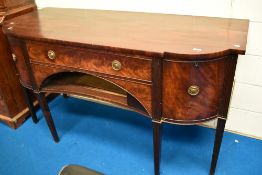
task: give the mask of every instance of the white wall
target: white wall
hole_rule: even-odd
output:
[[[250,25],[248,38],[247,51],[245,56],[240,56],[239,59],[236,72],[235,83],[230,107],[228,121],[226,127],[228,130],[250,136],[260,138],[262,139],[262,1],[260,0],[189,0],[185,1],[177,0],[36,0],[38,7],[59,7],[76,8],[99,9],[104,9],[128,11],[136,11],[181,14],[203,16],[210,16],[236,18],[243,18],[250,19]],[[215,128],[215,121],[211,121],[209,125]]]

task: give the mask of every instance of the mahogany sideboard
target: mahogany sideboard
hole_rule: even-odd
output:
[[[16,58],[16,64],[23,87],[35,92],[50,130],[55,141],[60,141],[57,133],[43,92],[62,93],[83,96],[88,99],[101,101],[138,112],[152,120],[155,174],[159,174],[159,166],[161,138],[161,123],[166,122],[176,124],[194,124],[218,118],[212,161],[210,170],[210,174],[214,174],[223,134],[226,121],[238,54],[245,54],[248,27],[249,21],[243,20],[162,14],[112,11],[46,8],[15,18],[4,23],[4,32],[8,37],[13,53]]]
[[[4,21],[12,18],[32,11],[36,9],[36,5],[34,0],[0,0],[0,29],[1,27],[0,34],[0,120],[4,122],[14,129],[21,125],[24,120],[29,116],[29,111],[27,107],[26,100],[24,97],[23,90],[19,81],[14,63],[13,64],[11,51],[7,39],[3,33],[2,28],[2,24]]]

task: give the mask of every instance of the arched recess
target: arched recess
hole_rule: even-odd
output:
[[[46,92],[61,93],[65,93],[69,94],[82,96],[87,98],[91,100],[106,102],[105,104],[111,104],[134,110],[147,116],[150,116],[150,114],[142,103],[130,92],[116,83],[110,80],[97,76],[86,73],[80,72],[64,71],[60,71],[49,75],[42,79],[41,83],[39,83],[40,90]]]

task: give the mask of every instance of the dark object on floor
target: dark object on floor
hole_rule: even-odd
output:
[[[57,175],[104,175],[100,173],[90,169],[77,165],[66,165],[68,166],[63,167],[59,174]]]

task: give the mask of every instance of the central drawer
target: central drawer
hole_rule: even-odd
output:
[[[33,41],[27,41],[27,47],[31,63],[32,62],[39,62],[52,65],[63,66],[79,69],[101,74],[119,76],[119,77],[130,78],[135,80],[139,80],[151,82],[151,59],[143,57],[131,57],[131,56],[96,50],[87,49],[78,47],[66,46],[55,44],[46,43]]]

